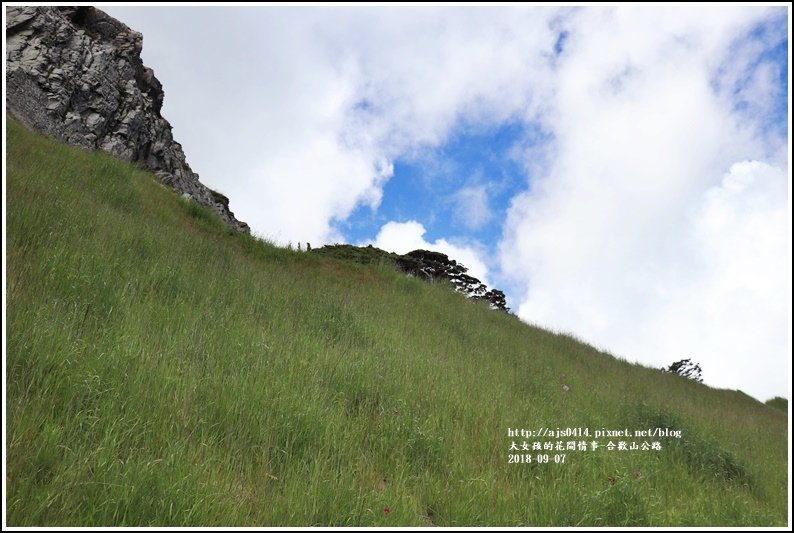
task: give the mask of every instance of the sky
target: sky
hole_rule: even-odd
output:
[[[231,209],[261,237],[282,245],[347,243],[377,246],[400,254],[419,248],[438,250],[468,266],[470,274],[507,293],[508,305],[525,322],[573,335],[617,357],[658,368],[687,357],[701,365],[706,385],[741,390],[763,401],[775,396],[791,397],[791,221],[789,71],[790,13],[787,7],[677,6],[562,7],[514,5],[510,6],[240,7],[102,7],[144,36],[142,58],[162,83],[166,94],[162,111],[203,183],[229,196]]]

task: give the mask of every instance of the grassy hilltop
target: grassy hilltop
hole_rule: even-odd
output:
[[[567,336],[538,329],[438,284],[423,283],[384,265],[370,266],[279,248],[226,229],[212,214],[158,184],[151,175],[101,153],[86,153],[34,134],[9,119],[7,130],[7,453],[6,500],[8,525],[254,525],[461,525],[603,525],[784,526],[787,521],[787,414],[738,392],[712,389],[687,379],[621,361]],[[662,450],[606,450],[607,441],[644,439],[600,438],[599,450],[532,452],[532,464],[508,464],[510,442],[592,442],[594,437],[509,438],[508,429],[569,428],[597,430],[664,428],[681,432],[682,438],[658,437]],[[549,456],[549,463],[538,463],[537,454]]]

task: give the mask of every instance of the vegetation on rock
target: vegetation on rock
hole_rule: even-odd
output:
[[[702,382],[702,371],[700,365],[693,362],[689,359],[684,359],[673,363],[668,368],[662,368],[662,370],[682,376],[697,382]]]
[[[501,290],[490,289],[478,279],[468,274],[468,269],[462,264],[440,252],[424,250],[415,250],[403,255],[385,251],[372,246],[360,247],[347,244],[335,244],[312,250],[316,254],[369,265],[373,264],[393,266],[410,276],[429,282],[447,282],[457,291],[473,299],[487,301],[492,308],[507,312],[511,310],[507,307],[505,294]]]

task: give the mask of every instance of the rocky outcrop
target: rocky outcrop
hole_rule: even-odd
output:
[[[248,233],[248,224],[237,220],[229,209],[227,197],[203,185],[187,163],[181,145],[173,139],[171,126],[160,114],[164,95],[162,87],[151,69],[144,66],[141,59],[142,35],[94,7],[6,7],[6,75],[7,87],[6,106],[8,113],[33,128],[71,144],[90,149],[100,149],[135,163],[154,172],[162,182],[199,203],[212,208],[228,225]]]

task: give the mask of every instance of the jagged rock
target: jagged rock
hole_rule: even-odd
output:
[[[7,88],[6,107],[9,114],[31,127],[68,143],[90,149],[100,149],[151,170],[166,184],[180,193],[187,194],[195,201],[212,209],[230,226],[244,232],[250,232],[247,224],[237,220],[229,209],[227,198],[203,185],[187,163],[181,145],[173,139],[171,126],[160,114],[164,92],[152,69],[145,67],[140,57],[143,39],[142,35],[98,9],[91,7],[16,7],[6,7],[6,74]]]

